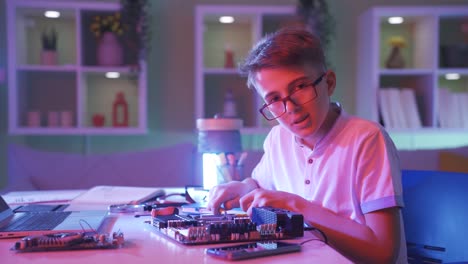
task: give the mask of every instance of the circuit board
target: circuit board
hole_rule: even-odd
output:
[[[169,238],[185,245],[216,244],[221,243],[247,242],[288,239],[304,236],[304,223],[302,215],[285,210],[266,207],[261,207],[252,209],[252,219],[246,215],[227,214],[223,215],[180,215],[176,213],[167,215],[157,215],[152,217],[152,224],[158,232]]]
[[[18,252],[30,252],[47,251],[70,250],[93,249],[112,249],[119,248],[123,245],[124,241],[123,233],[119,232],[115,232],[111,235],[105,234],[100,234],[96,232],[73,232],[69,233],[61,233],[45,235],[27,236],[16,242],[11,250]]]

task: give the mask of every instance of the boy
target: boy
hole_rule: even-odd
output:
[[[283,29],[264,38],[253,48],[240,69],[247,76],[249,87],[253,87],[266,103],[259,110],[267,120],[277,120],[279,125],[272,128],[264,143],[264,155],[250,177],[241,182],[235,181],[214,187],[210,192],[209,209],[217,212],[222,204],[227,209],[239,206],[250,215],[253,207],[269,206],[301,213],[307,223],[322,231],[327,238],[329,245],[354,262],[365,263],[406,263],[406,249],[402,217],[400,209],[403,205],[400,168],[396,149],[389,136],[379,124],[348,115],[337,103],[329,102],[337,83],[335,73],[326,67],[324,54],[318,39],[307,31],[300,29]]]

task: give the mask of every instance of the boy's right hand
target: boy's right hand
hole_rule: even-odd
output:
[[[241,182],[237,181],[233,181],[213,187],[210,191],[209,195],[209,199],[207,209],[211,211],[215,214],[219,214],[221,205],[224,205],[224,209],[229,210],[240,206],[239,199],[246,194],[257,187],[255,186],[257,185],[255,181],[249,178]]]

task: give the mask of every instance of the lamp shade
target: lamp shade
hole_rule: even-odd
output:
[[[242,128],[243,123],[241,119],[227,118],[212,118],[210,119],[197,119],[196,123],[198,131],[198,152],[205,153],[225,153],[230,152],[234,153],[242,151],[242,148],[240,132],[240,128]]]

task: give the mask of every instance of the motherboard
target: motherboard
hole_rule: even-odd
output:
[[[273,240],[289,239],[304,236],[304,221],[302,215],[285,210],[268,207],[253,208],[251,217],[243,214],[205,215],[184,215],[176,213],[167,215],[156,215],[152,217],[152,224],[158,232],[169,238],[186,245],[192,245],[243,242]]]

